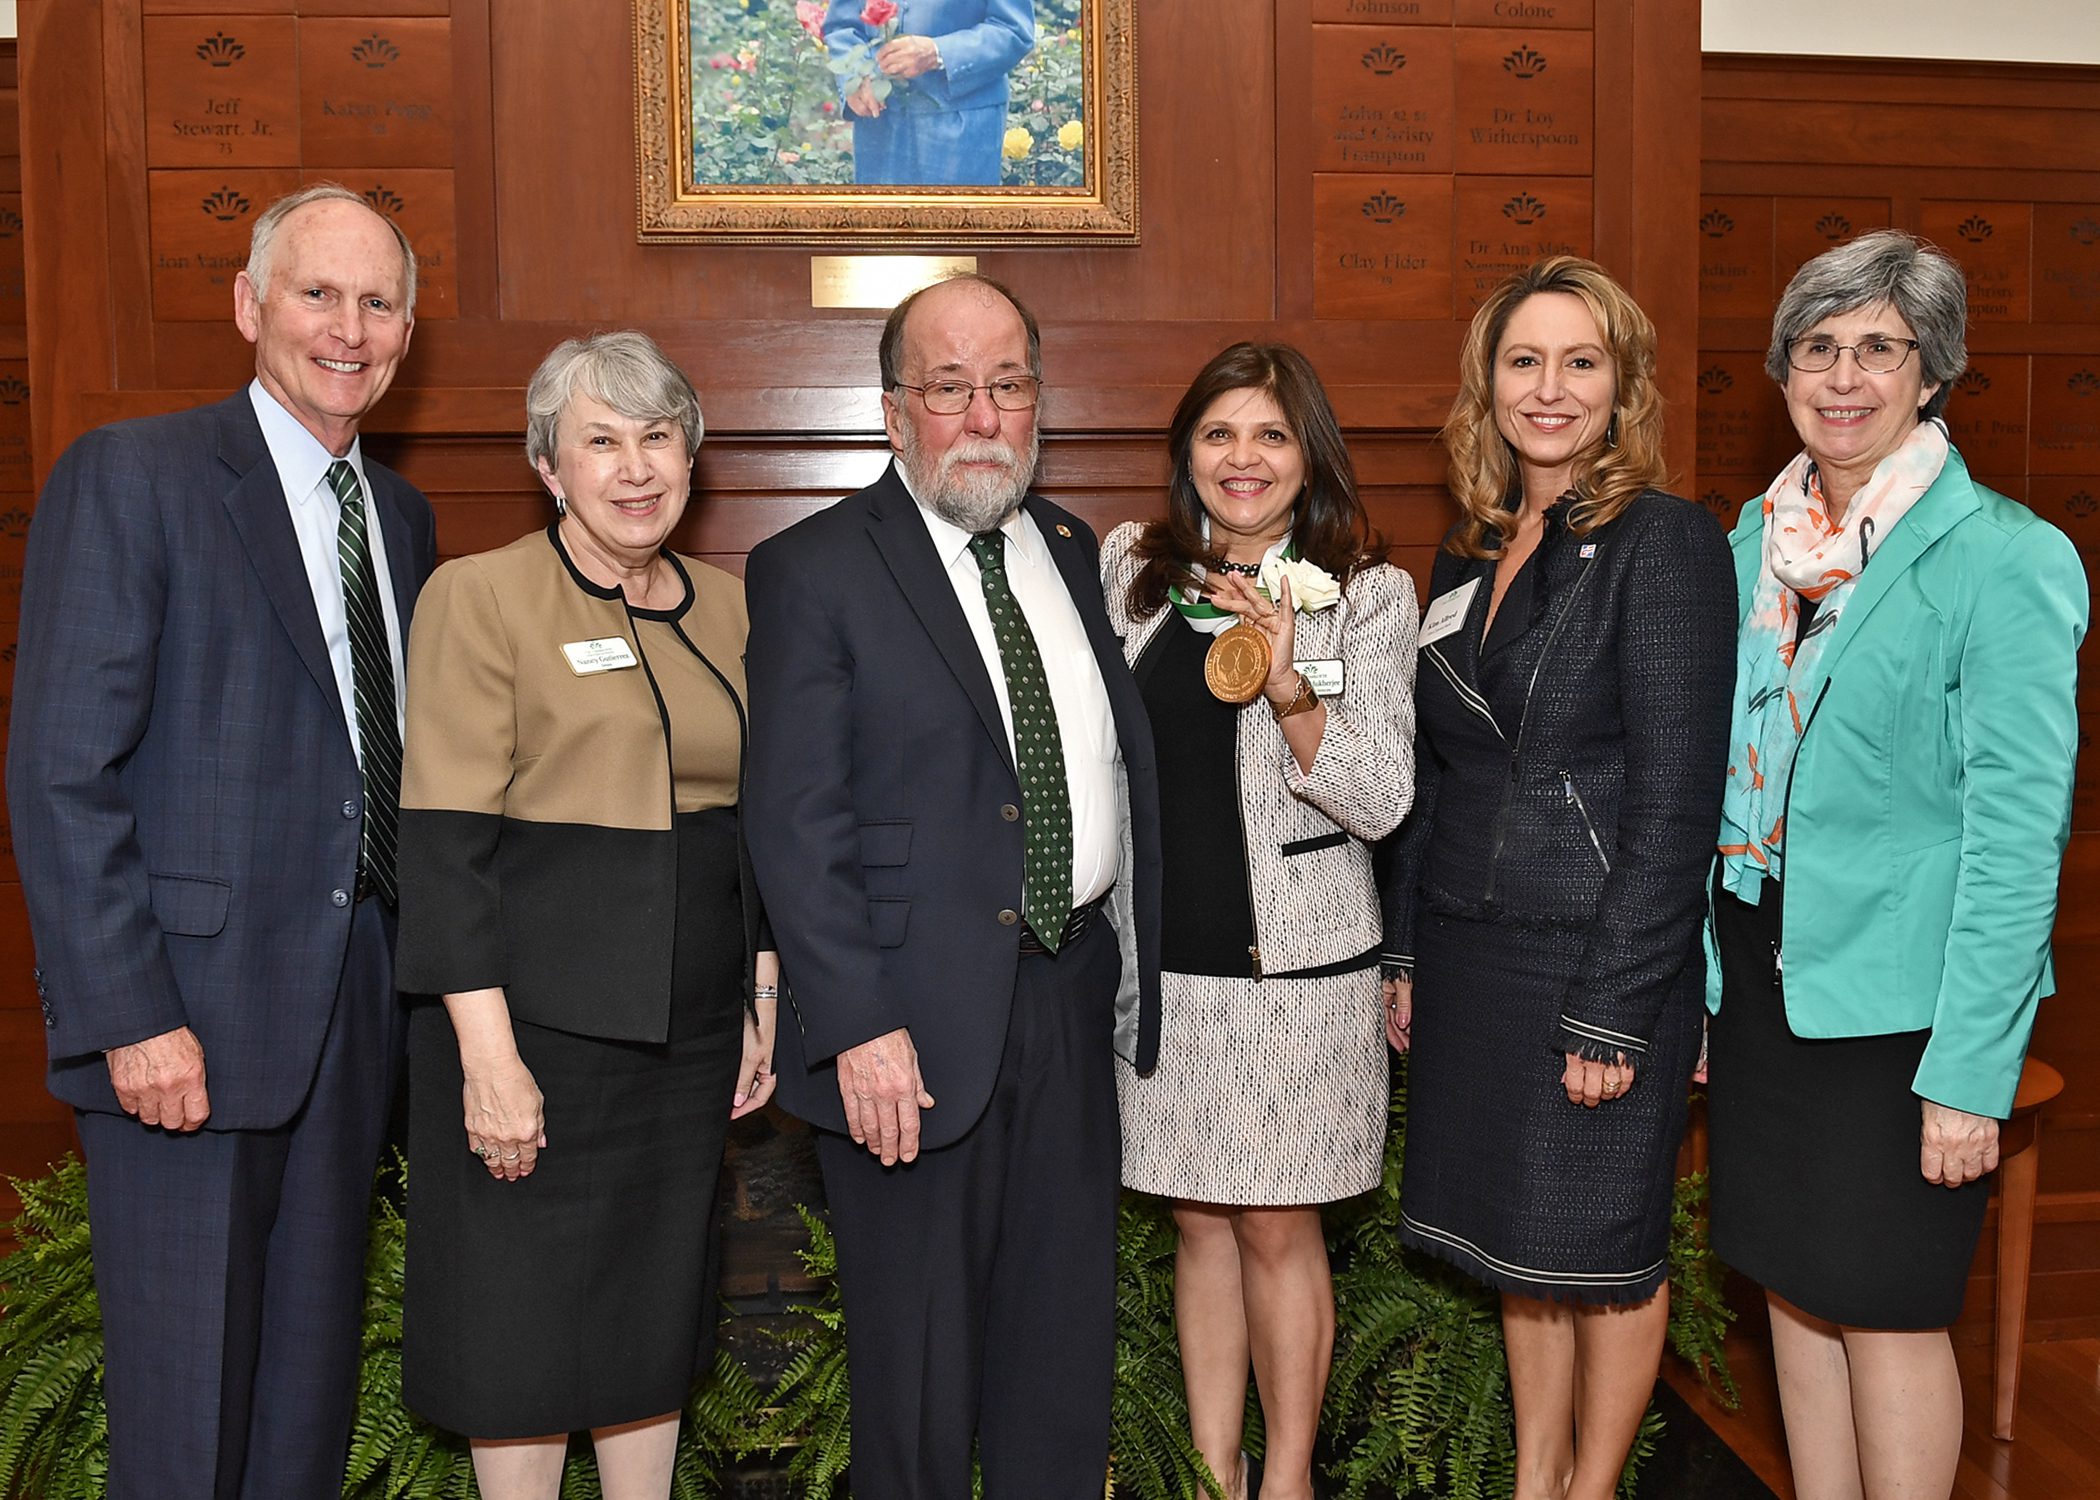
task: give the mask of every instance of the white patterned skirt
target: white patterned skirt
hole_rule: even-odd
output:
[[[1384,1037],[1379,971],[1375,964],[1353,973],[1316,978],[1253,980],[1163,973],[1161,1041],[1157,1068],[1142,1078],[1119,1057],[1117,1071],[1123,1138],[1122,1181],[1134,1190],[1209,1203],[1254,1206],[1304,1205],[1334,1201],[1371,1189],[1380,1181],[1388,1108],[1388,1048]]]

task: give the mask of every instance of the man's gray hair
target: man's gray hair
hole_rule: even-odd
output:
[[[1767,374],[1783,387],[1789,377],[1789,346],[1825,320],[1842,313],[1886,303],[1909,325],[1919,344],[1917,353],[1924,382],[1940,388],[1921,410],[1924,417],[1939,417],[1951,394],[1953,382],[1965,370],[1966,282],[1960,267],[1945,251],[1900,230],[1873,231],[1812,258],[1796,272],[1776,308],[1766,363]]]
[[[536,469],[543,459],[553,468],[561,414],[576,394],[584,394],[629,419],[675,421],[683,431],[689,456],[697,451],[704,429],[699,401],[693,385],[647,334],[632,330],[598,333],[561,342],[546,356],[530,381],[526,395],[526,456]]]
[[[363,196],[336,182],[322,182],[308,185],[269,204],[254,223],[245,270],[259,300],[267,296],[275,238],[284,221],[299,210],[316,202],[342,201],[356,204],[375,214],[390,229],[403,256],[405,272],[404,317],[413,320],[417,291],[418,267],[414,251],[401,227]]]

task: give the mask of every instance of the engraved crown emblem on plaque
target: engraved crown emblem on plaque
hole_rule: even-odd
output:
[[[201,200],[201,208],[204,213],[221,222],[231,222],[247,214],[253,207],[249,198],[228,186],[222,186]]]
[[[1387,191],[1381,191],[1363,201],[1361,208],[1363,215],[1374,223],[1389,224],[1405,215],[1407,204]]]
[[[235,38],[221,30],[199,43],[195,50],[197,56],[212,68],[228,68],[245,56],[245,47]]]
[[[383,68],[400,57],[400,48],[389,39],[374,33],[359,41],[351,50],[350,54],[353,60],[373,69]]]
[[[1528,45],[1522,45],[1505,55],[1502,61],[1503,67],[1519,80],[1527,80],[1537,77],[1545,71],[1548,65],[1546,57]]]

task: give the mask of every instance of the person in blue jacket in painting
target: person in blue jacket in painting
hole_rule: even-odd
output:
[[[824,40],[835,58],[845,58],[858,49],[872,71],[841,74],[842,101],[853,116],[855,172],[857,184],[942,185],[999,185],[1011,72],[1037,43],[1033,0],[830,0],[822,26]]]

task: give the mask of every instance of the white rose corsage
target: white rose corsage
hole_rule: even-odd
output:
[[[1301,558],[1276,555],[1266,559],[1261,566],[1259,581],[1262,592],[1273,600],[1280,597],[1279,579],[1288,580],[1294,606],[1297,612],[1318,612],[1333,607],[1339,600],[1341,588],[1337,579],[1315,563]]]

